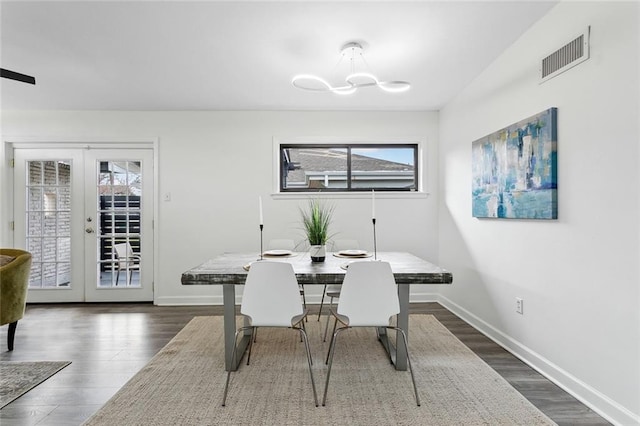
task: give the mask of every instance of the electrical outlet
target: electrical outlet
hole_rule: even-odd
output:
[[[517,313],[522,315],[523,313],[523,300],[522,298],[516,297],[516,311]]]

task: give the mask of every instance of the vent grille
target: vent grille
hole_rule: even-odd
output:
[[[589,27],[584,33],[561,48],[541,60],[540,73],[541,83],[550,79],[588,59],[589,57]]]

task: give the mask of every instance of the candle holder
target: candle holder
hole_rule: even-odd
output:
[[[374,248],[374,260],[377,260],[377,250],[376,231],[376,219],[374,218],[372,218],[373,230]]]
[[[260,233],[260,258],[257,260],[263,260],[263,224],[261,224],[259,225]]]

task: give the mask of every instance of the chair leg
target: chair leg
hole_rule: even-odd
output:
[[[7,341],[8,345],[8,351],[12,351],[14,347],[14,343],[15,333],[17,326],[18,321],[16,321],[9,324],[8,329]]]
[[[117,278],[116,276],[116,281],[115,285],[117,286],[118,284],[120,272],[120,269],[118,269]]]
[[[337,327],[337,323],[338,321],[336,316],[334,323],[333,329],[332,331],[332,335],[327,356],[325,363],[326,364],[328,364],[329,360],[330,352],[331,354],[331,349],[333,346],[335,337],[337,333],[336,329]]]
[[[325,330],[323,340],[323,342],[326,342],[326,338],[329,324],[331,318],[331,314],[329,313],[327,316],[327,321],[325,326]],[[330,302],[329,309],[330,309],[330,311],[333,306],[333,297],[330,298]]]
[[[394,329],[402,334],[406,350],[408,366],[410,371],[416,399],[417,406],[421,405],[415,380],[414,373],[411,363],[408,347],[408,340],[406,334],[402,329],[395,327],[388,327]]]
[[[250,365],[250,360],[253,343],[255,342],[255,335],[257,332],[257,327],[252,327],[252,335],[249,344],[248,352],[247,357],[247,365]]]
[[[305,315],[305,320],[302,320],[300,323],[302,329],[306,332],[305,322],[306,318],[306,317]],[[301,334],[300,339],[300,341],[303,342],[303,338]]]
[[[222,406],[224,407],[226,403],[227,394],[230,380],[231,373],[233,369],[234,368],[230,368],[227,375],[223,397]],[[236,331],[234,339],[234,348],[232,356],[232,360],[231,365],[235,365],[235,360],[237,352],[237,339],[239,334],[242,329],[240,329]]]
[[[311,382],[313,391],[314,397],[315,406],[318,407],[317,393],[313,374],[312,367],[312,359],[311,354],[310,347],[307,334],[305,330],[301,328],[298,328],[302,337],[304,341],[306,350],[309,369]]]
[[[338,333],[344,330],[348,329],[348,327],[342,327],[334,332],[331,340],[331,344],[329,350],[328,359],[328,366],[324,392],[322,406],[326,405],[327,394],[330,376],[333,358],[335,351],[335,347]],[[329,357],[330,353],[330,359]]]
[[[305,294],[304,285],[302,285],[300,286],[301,290],[301,294],[303,299],[303,307],[306,311],[307,307],[306,302],[306,298]],[[308,317],[305,317],[305,321],[308,321]]]
[[[322,296],[321,299],[321,303],[319,309],[318,317],[318,321],[320,321],[321,316],[323,307],[323,304],[327,288],[327,286],[325,283],[323,290]]]

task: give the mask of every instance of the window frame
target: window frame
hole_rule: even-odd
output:
[[[277,174],[276,178],[277,182],[276,188],[278,193],[283,194],[297,194],[314,193],[318,194],[327,193],[366,193],[372,190],[383,192],[412,193],[417,193],[422,191],[420,178],[421,166],[420,158],[421,154],[421,144],[415,141],[403,140],[402,141],[366,142],[343,141],[327,142],[304,141],[288,142],[284,141],[275,143],[276,150],[275,161],[275,170]],[[290,148],[323,149],[346,149],[347,153],[346,188],[283,188],[284,180],[284,155],[285,150]],[[351,167],[351,153],[353,149],[362,149],[364,148],[373,148],[380,149],[389,148],[393,149],[398,148],[408,148],[413,149],[414,170],[413,174],[414,188],[400,188],[374,187],[360,188],[353,188],[351,185],[352,180]]]
[[[421,192],[420,168],[421,143],[411,141],[393,142],[334,142],[283,142],[276,142],[277,151],[276,155],[277,191],[281,194],[330,193],[367,193],[372,191],[383,192],[414,193]],[[285,150],[290,148],[319,149],[346,149],[347,153],[346,187],[342,188],[284,188],[284,178],[285,168],[284,156]],[[411,188],[398,188],[378,187],[352,188],[352,167],[351,169],[352,150],[356,149],[364,149],[370,148],[383,149],[387,148],[394,149],[406,148],[413,149],[414,164],[413,177],[414,186]]]

